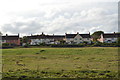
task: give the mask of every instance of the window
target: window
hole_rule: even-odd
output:
[[[114,38],[111,39],[114,40]]]
[[[79,39],[82,40],[82,38]]]
[[[84,42],[79,42],[82,43]]]
[[[107,43],[112,43],[112,41],[110,40],[108,40]]]
[[[1,41],[4,42],[4,40]]]
[[[74,39],[77,40],[77,38]]]

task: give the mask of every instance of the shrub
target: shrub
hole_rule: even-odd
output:
[[[93,46],[102,46],[102,43],[100,42],[95,42],[95,43],[91,45]]]
[[[51,47],[83,47],[85,45],[81,44],[52,44]]]
[[[88,44],[88,42],[86,41],[82,42],[85,44]]]
[[[4,47],[8,47],[9,45],[9,43],[3,43],[2,46]]]
[[[27,42],[24,46],[26,48],[30,46]]]
[[[39,46],[46,46],[46,44],[44,43],[39,43]]]

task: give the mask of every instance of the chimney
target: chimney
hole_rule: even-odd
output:
[[[79,34],[79,32],[76,33]]]
[[[43,31],[42,34],[43,35],[44,35]]]
[[[115,35],[115,32],[114,33]]]
[[[90,36],[90,31],[89,34]]]
[[[19,32],[18,35],[19,37]]]
[[[6,34],[6,38],[8,35],[9,34]]]
[[[32,37],[32,34],[31,35]]]

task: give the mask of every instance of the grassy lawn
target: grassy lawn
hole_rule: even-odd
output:
[[[24,77],[30,78],[28,77],[41,78],[69,78],[110,78],[116,78],[118,74],[117,72],[118,70],[118,48],[116,47],[85,47],[83,48],[22,48],[8,49],[4,49],[2,50],[3,60],[3,77],[13,77],[17,78],[21,77],[26,78]]]

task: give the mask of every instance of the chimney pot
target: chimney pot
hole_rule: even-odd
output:
[[[19,32],[18,35],[19,37]]]

